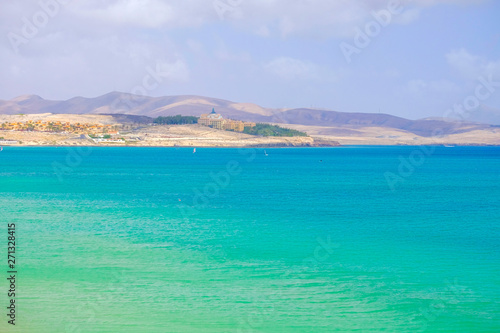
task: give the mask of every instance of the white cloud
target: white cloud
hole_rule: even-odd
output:
[[[151,28],[165,27],[169,28],[199,26],[209,23],[222,22],[237,25],[260,36],[273,34],[278,36],[305,35],[344,37],[352,35],[355,27],[361,26],[373,19],[372,12],[388,9],[388,0],[333,1],[329,0],[227,0],[193,0],[173,1],[151,0],[112,0],[108,1],[94,0],[90,0],[83,2],[71,2],[68,6],[75,16],[96,20],[107,24],[124,25]],[[404,12],[394,17],[393,22],[400,24],[407,24],[417,19],[422,8],[428,7],[440,4],[476,4],[483,0],[399,0]]]
[[[420,17],[421,9],[419,8],[412,8],[405,10],[400,14],[394,17],[394,21],[395,23],[404,25],[409,24],[415,21]]]
[[[466,49],[461,49],[459,50],[454,50],[447,54],[446,53],[446,58],[450,66],[458,72],[463,77],[470,80],[476,80],[480,76],[487,76],[492,75],[496,77],[500,76],[500,60],[494,61],[490,61],[483,57],[471,54]]]
[[[148,67],[155,68],[157,61],[167,77],[153,94],[160,94],[175,89],[193,92],[199,87],[206,90],[206,79],[245,75],[250,79],[261,80],[270,74],[285,80],[314,80],[321,83],[337,81],[343,69],[333,64],[335,55],[329,61],[316,56],[319,65],[308,60],[308,53],[328,51],[326,46],[310,50],[293,50],[305,40],[315,43],[318,39],[350,36],[355,27],[361,27],[374,18],[371,12],[387,8],[388,0],[286,0],[219,0],[235,9],[221,19],[214,7],[214,0],[189,0],[177,1],[155,0],[100,0],[70,1],[60,9],[35,36],[19,46],[19,53],[15,54],[6,36],[11,32],[22,34],[24,17],[30,20],[42,10],[38,0],[1,3],[0,15],[0,42],[0,72],[3,76],[0,89],[5,96],[34,92],[47,97],[71,97],[77,95],[93,96],[113,90],[127,91],[141,83]],[[441,4],[471,4],[477,1],[423,0],[412,0],[403,13],[393,20],[397,24],[407,24],[418,18],[418,14],[426,7]],[[469,61],[470,73],[496,69],[497,63],[473,56]],[[459,67],[467,63],[467,57],[458,53],[450,57],[450,62]],[[427,90],[452,89],[444,83],[423,82]],[[277,37],[295,39],[282,50]],[[245,66],[230,65],[226,60],[246,62]],[[260,37],[274,39],[268,48]],[[198,84],[189,79],[195,69]],[[416,82],[410,85],[416,90],[423,87]],[[219,47],[218,39],[225,41],[227,47]],[[337,45],[330,41],[325,45]]]
[[[216,14],[209,1],[193,0],[175,1],[149,0],[113,0],[108,2],[96,0],[81,2],[73,2],[70,7],[74,15],[83,18],[96,20],[102,23],[150,28],[159,28],[166,27],[170,28],[198,26],[209,21],[214,21],[216,18]]]
[[[431,81],[429,84],[429,89],[434,92],[441,93],[453,93],[458,92],[460,91],[460,87],[455,83],[451,81],[447,80],[438,80],[436,81]]]
[[[455,93],[460,91],[460,87],[455,83],[451,81],[447,80],[433,80],[427,82],[421,79],[417,79],[415,80],[411,80],[407,83],[406,87],[408,92],[414,95],[420,95],[426,93],[431,93],[446,94]]]
[[[412,80],[407,83],[407,88],[410,93],[417,95],[422,93],[426,90],[428,85],[427,84],[425,81],[419,79],[417,80]]]
[[[103,20],[109,20],[115,23],[148,27],[158,27],[163,25],[170,21],[174,15],[174,9],[164,2],[156,0],[126,0],[113,3],[109,6],[88,12],[90,15]]]
[[[314,79],[319,78],[319,73],[317,65],[310,62],[307,62],[287,57],[280,57],[264,65],[265,69],[281,78],[286,80],[305,79]]]
[[[225,62],[226,61],[246,62],[250,62],[252,58],[250,54],[246,52],[240,52],[234,51],[221,39],[219,39],[218,42],[217,48],[215,49],[214,54],[216,58]]]
[[[446,58],[449,65],[457,71],[463,76],[468,78],[475,79],[479,74],[481,65],[479,64],[482,62],[480,57],[473,55],[469,53],[464,49],[454,50],[447,54],[446,53]]]
[[[430,6],[442,4],[452,4],[459,5],[474,4],[478,4],[483,2],[486,0],[404,0],[408,2],[413,2],[419,5],[424,6]]]
[[[264,25],[263,25],[259,27],[255,30],[255,33],[259,36],[264,37],[268,37],[272,34],[271,33],[268,27]]]
[[[279,0],[263,0],[245,1],[241,0],[238,7],[241,19],[232,21],[244,27],[250,27],[252,31],[270,31],[277,35],[285,36],[294,35],[311,35],[323,37],[349,37],[353,35],[356,27],[361,27],[373,19],[373,12],[389,9],[389,0],[363,0],[355,1],[309,0],[301,1]],[[408,24],[418,19],[421,9],[440,4],[475,4],[484,0],[399,0],[399,5],[403,12],[392,17],[392,22],[399,24]]]
[[[198,54],[204,52],[204,48],[203,43],[198,40],[192,39],[188,39],[186,42],[186,44],[190,50],[190,51]]]
[[[330,0],[192,0],[175,1],[154,0],[89,0],[85,1],[71,1],[66,5],[61,5],[54,18],[50,19],[49,25],[56,26],[53,21],[65,20],[64,24],[60,22],[58,29],[75,29],[103,33],[103,27],[160,29],[164,28],[195,27],[216,23],[234,25],[260,36],[287,36],[352,37],[356,27],[362,27],[368,22],[374,19],[372,15],[374,11],[387,10],[389,1],[385,0],[334,1]],[[29,19],[43,8],[37,0],[28,0],[21,3],[6,3],[0,12],[0,32],[7,30],[20,31],[22,26],[21,18],[25,17]],[[475,4],[482,0],[400,0],[404,12],[393,17],[391,21],[400,24],[407,24],[417,19],[421,9],[440,4]],[[223,14],[216,7],[217,2],[225,5]]]
[[[189,80],[189,70],[188,66],[184,60],[179,59],[174,62],[160,61],[156,64],[156,72],[169,81],[180,82],[185,82]]]

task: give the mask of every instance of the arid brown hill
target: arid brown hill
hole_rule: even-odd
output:
[[[214,108],[227,118],[257,122],[268,122],[286,124],[296,124],[314,126],[358,128],[379,127],[402,130],[421,136],[428,137],[437,133],[448,134],[464,133],[470,131],[488,129],[490,125],[475,123],[456,122],[432,119],[411,120],[386,114],[366,113],[351,113],[303,108],[282,110],[278,109],[264,108],[252,103],[237,103],[220,99],[197,96],[176,96],[154,97],[140,96],[117,92],[113,92],[94,98],[77,97],[64,101],[57,101],[47,100],[35,95],[24,95],[8,101],[0,101],[0,114],[30,114],[34,113],[75,114],[120,114],[153,117],[181,114],[185,115],[198,116]],[[147,122],[148,118],[135,118],[139,122]]]

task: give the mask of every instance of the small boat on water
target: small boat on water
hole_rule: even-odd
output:
[[[193,151],[193,153],[196,153],[196,148],[194,148]]]
[[[264,152],[265,156],[268,156],[268,154],[265,149]]]

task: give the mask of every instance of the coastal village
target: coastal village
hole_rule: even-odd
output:
[[[267,130],[278,127],[269,124],[265,125],[252,122],[228,119],[224,117],[212,108],[212,112],[202,114],[198,117],[190,116],[169,116],[156,118],[138,117],[134,115],[112,114],[103,115],[73,114],[30,114],[4,115],[0,117],[0,146],[22,145],[26,146],[49,145],[58,146],[89,145],[104,146],[129,145],[134,146],[191,147],[233,147],[258,146],[273,147],[310,146],[314,144],[314,139],[305,136],[298,137],[291,134],[286,137],[279,135],[271,136],[259,133],[254,130],[267,125]],[[168,119],[168,123],[157,122],[159,118]]]
[[[120,125],[106,125],[95,123],[75,123],[59,121],[43,121],[39,120],[35,121],[31,120],[26,121],[6,122],[0,124],[0,130],[13,131],[33,131],[38,132],[61,133],[86,134],[91,135],[98,135],[102,134],[115,135],[119,134]],[[248,128],[255,127],[257,123],[249,122],[245,122],[236,120],[226,119],[220,114],[216,113],[214,109],[208,114],[202,114],[198,119],[198,124],[220,130],[229,130],[239,132],[243,132],[246,127]]]
[[[0,125],[0,130],[21,131],[32,131],[56,133],[65,132],[63,133],[86,134],[98,134],[103,133],[110,134],[118,134],[118,126],[86,123],[74,123],[58,121],[49,122],[37,120],[39,121],[28,120],[24,122],[5,122]]]

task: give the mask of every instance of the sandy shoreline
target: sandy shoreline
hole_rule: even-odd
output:
[[[0,146],[95,146],[114,147],[118,146],[137,147],[259,147],[267,148],[272,147],[313,147],[358,146],[437,146],[441,145],[460,146],[500,146],[500,127],[492,127],[485,130],[475,130],[467,132],[433,137],[420,136],[410,132],[381,127],[343,126],[339,127],[311,126],[287,124],[276,124],[278,125],[306,132],[310,137],[262,137],[236,132],[219,130],[199,125],[157,125],[120,122],[113,116],[99,115],[32,114],[30,115],[0,115],[0,122],[53,121],[67,121],[73,123],[88,123],[115,126],[120,129],[118,133],[112,135],[109,142],[102,138],[97,140],[82,132],[72,133],[63,132],[23,131],[7,129],[0,130]]]

